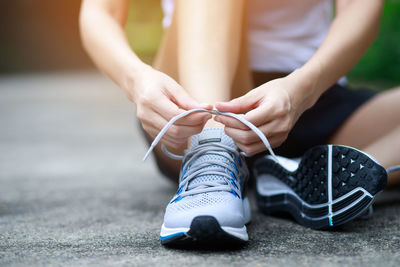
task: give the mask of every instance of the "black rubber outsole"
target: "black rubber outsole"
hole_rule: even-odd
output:
[[[262,195],[257,189],[257,205],[263,213],[270,214],[286,212],[292,215],[299,224],[315,229],[325,229],[345,223],[357,217],[371,205],[375,195],[385,187],[387,182],[387,174],[385,169],[365,154],[355,149],[349,147],[336,145],[313,147],[304,154],[297,170],[293,172],[287,170],[273,160],[266,158],[260,158],[254,163],[253,170],[256,179],[264,174],[271,175],[283,182],[291,188],[294,192],[269,195]],[[333,202],[330,206],[328,203],[330,197]],[[330,185],[328,177],[331,172]]]
[[[166,246],[175,247],[186,247],[190,246],[197,247],[195,246],[204,247],[204,246],[211,247],[232,247],[243,246],[247,242],[228,233],[223,230],[216,219],[211,216],[199,216],[194,218],[191,224],[190,229],[187,233],[185,233],[166,239],[161,239],[161,244]]]

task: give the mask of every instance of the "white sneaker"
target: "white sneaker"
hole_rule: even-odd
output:
[[[223,129],[209,128],[192,137],[192,142],[189,150],[185,152],[180,175],[178,191],[167,206],[160,235],[162,244],[196,241],[247,241],[248,237],[245,224],[250,222],[250,209],[248,200],[243,194],[243,190],[249,175],[248,169],[233,140],[224,133]]]

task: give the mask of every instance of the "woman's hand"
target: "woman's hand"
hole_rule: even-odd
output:
[[[131,80],[125,88],[125,92],[130,100],[136,103],[137,111],[137,116],[141,122],[144,129],[153,139],[167,123],[171,118],[187,110],[197,108],[212,109],[211,105],[199,103],[189,96],[187,92],[173,79],[167,75],[154,69],[149,66],[146,66],[137,73],[136,78]],[[162,139],[163,143],[168,147],[175,149],[181,148],[187,141],[188,137],[201,132],[205,124],[212,116],[207,113],[194,113],[177,121],[167,132]]]
[[[299,92],[304,92],[304,88],[298,88],[306,84],[298,81],[298,76],[295,72],[286,77],[270,81],[250,91],[243,96],[224,103],[217,103],[216,108],[221,112],[244,113],[243,117],[252,123],[260,129],[268,139],[272,147],[277,147],[283,143],[297,120],[302,113],[313,104],[312,101],[315,97],[308,97],[309,94],[299,94]],[[249,156],[266,150],[264,145],[257,135],[246,126],[237,120],[230,117],[220,115],[213,118],[217,121],[225,125],[225,131],[235,142],[239,148]]]

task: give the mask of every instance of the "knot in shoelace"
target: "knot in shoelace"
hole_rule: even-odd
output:
[[[236,164],[241,165],[240,158],[240,154],[246,156],[246,154],[230,147],[224,144],[212,143],[200,144],[191,151],[186,152],[184,156],[174,154],[168,151],[162,143],[162,151],[169,157],[176,160],[183,160],[182,168],[179,187],[177,195],[174,199],[181,198],[185,196],[215,191],[228,191],[239,197],[241,196],[240,188],[241,178]],[[190,114],[197,112],[206,112],[215,115],[223,115],[235,118],[244,124],[257,134],[273,158],[279,162],[272,149],[269,142],[265,136],[258,128],[238,114],[227,112],[221,112],[217,110],[193,109],[184,112],[172,118],[163,128],[155,138],[143,159],[146,159],[170,127],[178,120]],[[227,161],[209,159],[193,166],[190,164],[205,154],[212,154],[220,157],[224,157]],[[215,175],[222,178],[214,181],[203,181],[193,184],[189,183],[199,176]]]

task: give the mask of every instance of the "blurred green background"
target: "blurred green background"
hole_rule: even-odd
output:
[[[11,73],[89,69],[94,67],[82,49],[79,38],[78,19],[80,0],[16,0],[12,1],[0,1],[0,73]],[[351,84],[384,89],[400,84],[400,0],[386,0],[379,35],[377,39],[365,55],[350,73],[348,77]],[[151,62],[162,36],[162,29],[161,25],[162,13],[159,0],[131,0],[129,16],[126,31],[133,49],[147,62]]]
[[[348,75],[350,82],[355,83],[371,84],[374,86],[386,88],[391,87],[400,83],[400,0],[386,0],[381,22],[380,30],[377,38],[368,51]]]

